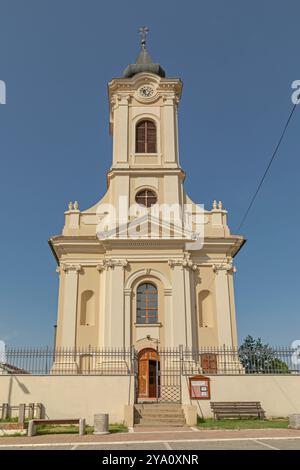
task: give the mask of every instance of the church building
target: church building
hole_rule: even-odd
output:
[[[106,191],[98,203],[82,211],[77,201],[68,205],[62,234],[52,237],[49,242],[58,264],[59,290],[56,348],[134,348],[149,365],[159,348],[176,348],[180,346],[197,350],[206,347],[237,347],[237,337],[233,279],[235,269],[232,261],[245,242],[243,236],[231,234],[227,221],[227,212],[219,201],[213,201],[211,208],[205,209],[191,200],[184,189],[185,172],[181,167],[179,159],[178,111],[182,90],[182,80],[168,76],[161,65],[152,61],[146,49],[145,31],[143,29],[140,52],[135,63],[128,65],[121,77],[112,79],[107,86],[110,111],[109,129],[113,142],[112,163],[107,175]]]

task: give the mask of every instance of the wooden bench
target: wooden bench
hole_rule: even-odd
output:
[[[36,435],[36,431],[37,425],[41,425],[56,424],[60,425],[67,424],[71,425],[75,424],[79,425],[79,435],[84,435],[86,431],[86,423],[84,418],[79,418],[75,419],[33,419],[29,421],[28,428],[28,433],[27,433],[29,437]]]
[[[261,419],[265,419],[265,412],[262,407],[260,402],[211,402],[210,405],[215,419],[226,418],[232,418],[255,417]]]

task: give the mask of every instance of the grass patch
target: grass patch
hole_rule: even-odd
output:
[[[18,422],[18,417],[11,417],[13,418],[1,419],[0,418],[0,423],[11,423]]]
[[[37,428],[37,435],[60,434],[78,434],[78,426],[74,425],[38,425]],[[111,424],[109,427],[109,433],[127,432],[128,428],[122,424]],[[86,426],[86,434],[93,434],[93,426]]]
[[[264,429],[275,428],[288,429],[288,418],[281,418],[265,420],[254,419],[249,418],[239,419],[234,418],[232,419],[225,419],[215,420],[211,418],[206,419],[202,419],[198,418],[198,422],[197,425],[199,429]]]
[[[110,434],[111,433],[128,432],[128,427],[123,424],[111,424],[109,427]]]

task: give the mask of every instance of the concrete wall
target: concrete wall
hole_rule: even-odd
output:
[[[17,405],[23,403],[41,402],[45,406],[47,418],[69,418],[82,417],[86,418],[88,424],[93,424],[93,414],[98,413],[105,412],[109,413],[110,423],[121,423],[124,419],[124,405],[132,403],[134,399],[134,388],[133,377],[127,376],[49,376],[2,375],[0,378],[0,403],[8,403],[11,405]]]
[[[134,384],[133,377],[125,376],[51,376],[1,375],[0,380],[0,403],[8,403],[15,406],[21,403],[42,402],[46,409],[46,416],[50,418],[79,417],[86,417],[88,424],[93,424],[93,414],[101,412],[109,412],[111,423],[119,423],[124,421],[124,405],[132,404],[134,400]],[[211,401],[260,401],[268,417],[284,417],[291,413],[300,413],[300,376],[286,375],[278,376],[272,375],[252,376],[242,375],[240,376],[211,376]],[[210,400],[190,400],[188,390],[188,377],[182,377],[182,403],[195,405],[199,416],[211,417]]]
[[[223,376],[219,376],[210,376],[211,400],[190,400],[188,388],[188,377],[182,377],[182,402],[185,404],[193,404],[197,409],[198,415],[204,417],[212,417],[210,406],[210,401],[260,401],[266,413],[267,417],[284,417],[292,413],[300,413],[300,376],[286,375],[259,375]]]

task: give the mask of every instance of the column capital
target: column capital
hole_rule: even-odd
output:
[[[58,269],[57,267],[57,272],[61,272],[62,269],[65,273],[71,272],[69,271],[74,271],[77,273],[78,273],[82,270],[82,266],[79,264],[68,264],[62,263]]]
[[[182,268],[191,269],[192,271],[196,271],[198,268],[197,264],[188,258],[184,258],[180,259],[169,259],[168,261],[168,265],[172,268],[170,269],[174,269],[175,266],[181,266]]]
[[[101,262],[97,265],[97,269],[100,273],[101,272],[104,270],[114,269],[116,267],[121,267],[124,269],[128,266],[129,262],[125,259],[118,259],[104,258],[104,259],[100,261]]]
[[[230,262],[225,262],[217,264],[213,264],[212,267],[213,271],[217,274],[221,271],[225,271],[227,274],[230,273],[234,273],[236,272],[236,268],[233,265],[232,261],[228,261]]]

